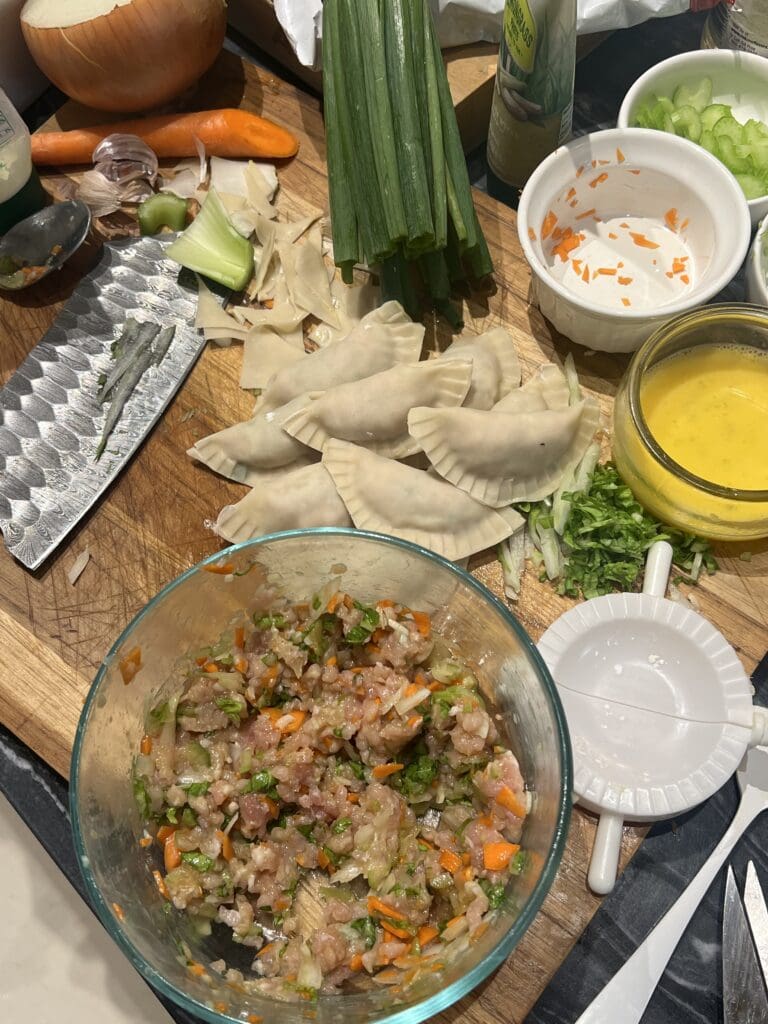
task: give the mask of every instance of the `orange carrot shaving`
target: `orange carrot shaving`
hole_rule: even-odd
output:
[[[612,232],[608,232],[608,237],[613,240],[617,240],[618,239],[618,235]]]
[[[571,187],[566,195],[566,199],[571,199],[576,195],[576,191],[574,187]]]
[[[584,170],[584,165],[580,165],[575,174],[576,178],[578,178],[583,174]]]
[[[172,825],[163,825],[158,830],[156,837],[158,843],[162,845],[176,830],[178,826]]]
[[[205,968],[200,964],[196,962],[192,961],[187,966],[188,971],[195,976],[200,977],[205,974]]]
[[[426,687],[432,692],[435,692],[441,689],[443,684],[437,681],[435,681],[430,684]]]
[[[595,208],[591,208],[576,217],[576,220],[580,220],[585,219],[595,214],[596,211]]]
[[[617,268],[619,268],[619,269],[624,267],[624,263],[620,261],[617,264]]]
[[[563,236],[564,232],[562,228],[556,227],[552,233],[553,240],[559,240]]]
[[[554,229],[557,223],[557,217],[552,210],[549,210],[542,223],[541,230],[541,236],[544,240],[548,238]]]
[[[159,870],[154,870],[152,873],[157,888],[163,898],[169,901],[171,899],[169,891]]]
[[[598,159],[598,164],[602,166],[607,165],[611,162],[610,161],[606,159]]]
[[[689,224],[689,220],[687,217],[680,225],[679,231],[685,231]]]
[[[680,278],[680,280],[686,285],[690,284],[690,279],[688,275],[686,274],[682,274]]]
[[[616,152],[616,159],[619,164],[625,162],[625,157],[621,149],[617,147]]]
[[[240,626],[242,627],[237,627],[234,631],[234,646],[240,649],[244,647],[245,633],[244,627]]]
[[[175,842],[175,833],[173,833],[165,840],[164,847],[164,865],[167,873],[179,866],[181,862],[181,854]]]
[[[216,830],[215,835],[220,840],[222,856],[228,861],[234,859],[234,849],[229,835],[221,830]]]
[[[582,274],[582,279],[585,283],[589,283],[590,279],[590,273],[588,265],[586,265]]]
[[[228,1004],[222,1001],[218,1001],[213,1004],[214,1010],[222,1014],[227,1012],[228,1008]]]
[[[682,258],[676,257],[673,259],[672,270],[672,274],[680,274],[685,272],[685,263],[688,258]]]
[[[609,178],[607,172],[602,172],[597,176],[593,180],[589,182],[589,188],[595,188]]]
[[[272,309],[274,306],[274,299],[265,299],[262,303],[263,306],[268,309]]]
[[[414,729],[418,727],[421,723],[423,719],[421,715],[413,715],[407,720],[406,724],[409,729]]]
[[[347,793],[347,801],[355,804],[359,803],[359,794],[353,792]]]
[[[383,599],[377,602],[377,608],[383,608],[394,607],[394,602],[390,599]]]
[[[386,919],[382,919],[380,922],[382,928],[388,933],[396,938],[405,939],[409,939],[412,937],[412,933],[396,926],[392,924]]]
[[[338,592],[336,592],[330,599],[327,604],[326,609],[327,612],[332,614],[338,606],[341,601],[342,601],[343,595]]]
[[[624,229],[629,229],[629,224],[625,222],[622,222],[619,226]]]
[[[139,839],[139,846],[142,848],[146,848],[152,845],[154,841],[151,836],[144,836]]]
[[[247,1024],[263,1024],[264,1019],[261,1015],[253,1014],[249,1014],[246,1019]]]
[[[624,297],[622,297],[622,304],[625,306],[631,306],[631,302],[628,298]]]
[[[266,954],[269,950],[273,948],[274,944],[275,943],[271,942],[263,946],[256,954],[257,957],[260,957]]]
[[[529,227],[528,230],[528,236],[531,242],[532,241],[536,241],[537,237],[535,231],[533,227]]]
[[[437,928],[428,925],[424,925],[419,928],[417,935],[419,945],[422,949],[437,937],[439,933]]]
[[[569,201],[569,205],[572,209],[579,205],[579,200],[576,198],[573,199]]]
[[[495,801],[518,818],[524,818],[527,813],[525,805],[515,793],[507,786],[503,786],[495,796]]]
[[[116,917],[122,922],[125,920],[125,913],[123,909],[119,903],[113,902],[112,907]]]
[[[241,656],[235,660],[234,665],[235,669],[242,674],[246,672],[248,667],[248,660]]]
[[[231,575],[234,571],[234,565],[230,562],[225,563],[217,563],[203,566],[204,570],[210,573],[222,575]]]
[[[678,213],[676,208],[670,208],[664,215],[665,224],[671,231],[676,232],[678,229]]]
[[[349,966],[352,971],[357,972],[361,971],[363,968],[363,959],[362,954],[358,953],[353,955],[350,961]]]
[[[627,286],[631,284],[634,278],[631,277],[623,276],[619,276],[617,279],[618,284],[623,286]]]
[[[267,806],[269,810],[271,818],[274,819],[278,818],[279,814],[279,808],[277,802],[268,796],[264,795],[263,799]]]
[[[425,688],[429,686],[427,678],[422,671],[417,671],[414,676],[414,681],[418,686],[420,688]]]
[[[607,267],[601,267],[596,270],[595,274],[599,275],[612,276],[617,274],[617,270],[615,268]]]
[[[402,919],[402,913],[377,897],[377,896],[370,894],[367,900],[367,907],[369,914],[375,912],[383,916],[391,919],[397,921]]]
[[[485,827],[493,827],[493,819],[491,814],[487,813],[477,818],[478,823]]]
[[[375,779],[380,780],[385,778],[403,769],[404,764],[400,763],[389,763],[375,766],[372,770],[372,775]]]
[[[468,866],[471,862],[471,853],[466,852],[462,854],[462,861],[463,865]]]
[[[634,244],[642,248],[655,249],[659,249],[659,244],[654,242],[646,237],[644,234],[630,231],[630,236]]]
[[[454,917],[447,922],[445,926],[445,931],[452,926],[456,925],[464,920],[465,915],[459,914]],[[513,843],[508,845],[514,845]]]
[[[152,751],[153,742],[151,737],[148,735],[143,735],[140,746],[140,751],[142,755],[150,755]]]
[[[571,262],[575,274],[581,275],[582,271],[582,260],[574,258]]]
[[[421,688],[418,684],[414,682],[407,685],[404,691],[404,696],[409,697],[414,695],[419,692]]]
[[[317,857],[319,866],[323,869],[327,869],[331,862],[324,850],[320,849],[318,852]]]
[[[581,244],[581,236],[574,234],[569,228],[559,243],[553,249],[553,254],[558,255],[563,262],[568,262],[569,254],[571,252]]]
[[[462,864],[461,858],[456,854],[448,850],[443,850],[440,855],[439,862],[442,867],[448,872],[453,874],[461,868]]]
[[[634,175],[638,175],[642,172],[638,169],[631,169],[630,172],[631,173]]]
[[[471,866],[467,865],[463,869],[462,875],[465,882],[469,881],[473,878],[474,872]]]
[[[411,614],[418,630],[419,634],[425,637],[429,636],[431,632],[431,619],[428,613],[417,611],[412,611]]]
[[[276,728],[284,735],[288,735],[297,732],[307,717],[307,712],[303,710],[296,710],[284,711],[280,708],[265,708],[261,710],[261,714],[270,718],[272,725]]]
[[[137,646],[127,653],[119,662],[119,668],[124,684],[127,685],[131,682],[141,668],[141,648]]]
[[[338,665],[338,661],[337,656],[333,655],[328,658],[325,664],[329,667],[334,667]]]
[[[486,843],[483,848],[483,860],[484,866],[487,870],[500,871],[505,870],[508,866],[511,859],[520,849],[519,844],[504,842]]]
[[[218,672],[218,665],[212,661],[207,661],[203,666],[203,671],[207,673],[213,673]]]

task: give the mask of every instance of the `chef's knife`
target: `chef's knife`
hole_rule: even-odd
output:
[[[764,980],[768,986],[768,909],[766,905],[765,897],[753,863],[751,860],[747,865],[747,869],[743,901],[750,927],[762,970]]]
[[[744,910],[738,891],[732,869],[729,864],[727,873],[724,906],[723,931],[723,1011],[725,1024],[766,1024],[768,1020],[768,1000],[762,975]]]

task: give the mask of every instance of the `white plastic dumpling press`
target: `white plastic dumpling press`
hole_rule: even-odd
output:
[[[643,592],[607,595],[591,599],[566,612],[543,634],[538,647],[556,682],[566,712],[573,748],[575,797],[582,806],[600,816],[588,876],[589,886],[599,894],[609,893],[615,884],[623,822],[648,822],[684,813],[715,793],[735,771],[749,746],[767,741],[768,719],[762,709],[752,707],[752,687],[739,659],[724,637],[702,615],[664,597],[672,559],[672,547],[664,541],[654,544],[648,554]]]

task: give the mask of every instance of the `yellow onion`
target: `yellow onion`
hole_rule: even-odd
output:
[[[226,0],[67,0],[27,0],[21,12],[21,28],[33,58],[50,80],[71,98],[96,109],[118,112],[135,112],[157,107],[185,91],[212,63],[222,47],[226,25]]]

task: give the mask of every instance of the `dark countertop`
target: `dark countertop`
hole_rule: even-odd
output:
[[[680,819],[657,824],[529,1016],[527,1024],[571,1024],[647,934],[695,874],[722,835],[736,810],[739,790],[733,780],[706,803]],[[671,54],[697,47],[703,22],[701,16],[684,15],[617,32],[580,63],[577,70],[574,126],[577,133],[613,125],[626,88],[648,67]],[[693,918],[643,1018],[643,1024],[714,1024],[722,1020],[720,941],[724,874],[720,874]],[[67,783],[0,725],[0,788],[84,899],[85,895],[71,840]],[[737,846],[732,861],[740,888],[743,884],[747,860],[754,860],[764,886],[768,887],[768,819],[760,818]],[[61,103],[61,96],[52,90],[27,115],[32,124],[38,124]],[[485,155],[479,152],[470,156],[471,177],[480,188],[485,186]],[[190,1017],[165,1004],[180,1024],[194,1024]],[[248,50],[246,55],[269,67],[271,62]],[[760,684],[762,704],[768,696],[767,677]]]

